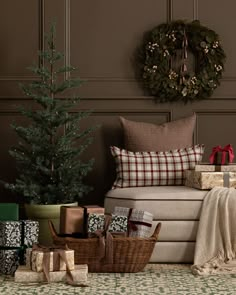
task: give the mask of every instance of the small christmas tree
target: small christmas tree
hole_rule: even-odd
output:
[[[64,57],[62,53],[56,51],[55,40],[55,25],[53,24],[46,38],[47,49],[38,53],[41,61],[41,66],[32,66],[30,70],[40,78],[27,85],[21,85],[23,91],[26,96],[32,98],[36,105],[36,109],[30,108],[29,110],[23,107],[19,110],[30,122],[28,126],[20,126],[13,124],[12,126],[20,139],[17,147],[13,147],[10,151],[11,156],[15,157],[18,175],[15,183],[5,183],[5,187],[16,193],[24,196],[26,203],[41,204],[55,204],[70,203],[76,201],[87,193],[91,188],[83,183],[84,178],[92,168],[93,163],[92,159],[85,163],[80,160],[81,153],[85,150],[92,140],[91,133],[95,128],[89,128],[85,130],[81,130],[79,121],[85,117],[89,116],[89,112],[72,112],[72,109],[77,106],[79,102],[79,98],[70,98],[64,99],[57,97],[65,91],[80,86],[82,81],[78,79],[71,78],[70,74],[78,69],[71,66],[60,66]]]

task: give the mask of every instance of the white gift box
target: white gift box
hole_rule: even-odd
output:
[[[114,215],[127,216],[128,218],[128,233],[130,237],[136,237],[149,238],[153,219],[153,215],[149,212],[143,210],[127,208],[125,207],[120,207],[116,206],[113,213]],[[132,210],[130,217],[129,215],[131,210]]]

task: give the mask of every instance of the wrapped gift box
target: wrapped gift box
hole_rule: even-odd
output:
[[[0,221],[0,246],[11,247],[20,247],[21,245],[21,239],[22,225],[20,221]]]
[[[0,272],[1,274],[12,275],[14,274],[19,264],[19,262],[18,249],[0,249]]]
[[[27,250],[26,248],[26,266],[30,269],[37,272],[42,272],[43,270],[43,260],[45,253],[45,252],[38,250],[32,250],[32,248],[28,248]],[[54,256],[59,254],[55,251],[51,251],[49,254],[49,271],[59,271],[66,270],[66,265],[64,261],[58,256]],[[74,270],[74,250],[62,250],[65,251],[65,255],[68,263],[69,269],[70,270]],[[55,265],[55,259],[59,259],[59,263]]]
[[[127,216],[123,216],[117,215],[112,214],[112,217],[110,225],[109,223],[108,231],[117,234],[122,233],[126,233],[128,228],[128,220]]]
[[[45,281],[43,272],[36,272],[31,270],[26,266],[19,266],[15,273],[15,282],[26,283],[41,282]],[[71,273],[73,277],[74,282],[80,284],[86,284],[88,279],[88,267],[85,263],[84,265],[75,265],[75,269],[71,271]],[[49,273],[50,282],[66,282],[66,271],[57,271],[53,272]]]
[[[105,216],[102,214],[90,213],[88,216],[88,230],[87,230],[89,234],[94,232],[98,230],[103,230],[104,228],[105,220]]]
[[[234,163],[227,165],[214,165],[207,163],[203,163],[201,164],[197,164],[195,167],[195,171],[208,172],[236,172],[236,163]]]
[[[108,231],[114,233],[114,234],[125,233],[127,232],[127,228],[128,220],[127,216],[120,216],[112,214],[110,222],[108,227]],[[91,213],[93,214],[89,214],[88,221],[88,232],[89,234],[94,232],[98,230],[104,230],[105,221],[106,215]]]
[[[219,145],[212,148],[212,152],[209,158],[209,160],[211,164],[220,165],[225,165],[233,162],[234,157],[234,153],[233,148],[231,144],[229,144],[224,147],[222,147]]]
[[[131,237],[136,237],[149,238],[153,219],[153,215],[149,212],[142,210],[126,208],[127,207],[115,207],[113,213],[114,215],[125,216],[129,217],[128,222],[128,235]]]
[[[28,247],[35,243],[38,243],[39,225],[40,224],[36,221],[28,220],[24,220],[20,221],[0,221],[0,246],[9,247],[19,247],[23,245],[27,246]]]
[[[0,220],[3,221],[8,221],[10,220],[15,221],[19,220],[19,205],[15,203],[0,203]]]
[[[236,187],[236,172],[205,172],[190,170],[186,170],[185,173],[185,186],[201,189],[207,189],[205,190],[211,189],[216,186],[223,187]]]
[[[85,205],[84,207],[83,205],[84,213],[84,230],[83,230],[85,238],[86,237],[88,237],[88,227],[89,229],[88,221],[89,215],[94,214],[103,215],[105,214],[105,210],[104,208],[97,205]]]
[[[79,206],[61,206],[60,211],[60,233],[63,234],[83,233],[84,212],[83,208]]]
[[[87,237],[88,231],[87,233],[88,223],[88,215],[93,213],[100,214],[104,214],[104,208],[97,205],[87,205],[82,207],[78,206],[63,206],[61,207],[60,218],[60,234],[65,235],[69,235],[79,237]]]
[[[21,220],[22,224],[23,238],[23,244],[27,246],[27,247],[31,247],[33,244],[37,244],[38,243],[39,231],[39,223],[38,221],[28,220]]]

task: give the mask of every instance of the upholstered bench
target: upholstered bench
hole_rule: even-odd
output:
[[[196,237],[202,202],[208,191],[200,190],[183,186],[154,186],[150,187],[118,188],[111,190],[106,194],[104,207],[107,213],[112,213],[115,206],[120,206],[140,209],[152,212],[154,219],[152,230],[153,231],[158,221],[161,222],[162,226],[158,242],[156,244],[150,262],[191,263],[193,262]]]

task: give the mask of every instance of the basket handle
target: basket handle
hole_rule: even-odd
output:
[[[54,226],[53,222],[50,220],[48,220],[48,224],[50,232],[51,232],[52,238],[56,238],[58,235]]]
[[[161,226],[162,224],[159,222],[156,226],[156,227],[153,234],[152,234],[151,238],[155,238],[157,240],[159,232],[160,232]]]

